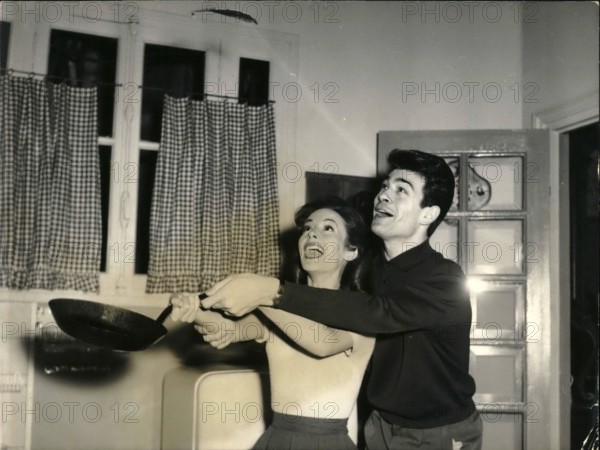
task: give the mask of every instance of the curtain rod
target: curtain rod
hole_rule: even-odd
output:
[[[82,82],[85,80],[77,79],[73,80],[69,79],[65,79],[61,77],[38,73],[30,71],[25,71],[13,69],[0,68],[0,73],[4,73],[10,75],[17,73],[28,75],[29,79],[37,76],[42,77],[46,80],[62,80],[63,83],[72,82]],[[275,103],[275,100],[259,100],[248,98],[237,97],[214,94],[206,93],[191,92],[185,96],[197,96],[221,98],[226,100],[249,101],[254,101],[264,103]],[[149,90],[162,92],[168,94],[169,90],[157,87],[143,86],[142,86],[132,82],[126,85],[133,85],[141,90]],[[89,83],[95,86],[123,87],[124,83],[111,83],[99,81]]]

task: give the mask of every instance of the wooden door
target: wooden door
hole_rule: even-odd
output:
[[[429,240],[433,248],[461,265],[469,280],[473,313],[470,371],[477,384],[475,401],[484,421],[483,449],[490,450],[557,448],[556,437],[561,415],[568,415],[568,405],[563,405],[564,411],[555,411],[560,405],[558,387],[559,349],[553,347],[559,327],[556,312],[558,297],[551,289],[550,268],[552,254],[550,238],[552,233],[553,209],[559,206],[550,194],[550,152],[558,151],[556,133],[545,130],[477,130],[473,131],[385,131],[378,134],[378,174],[383,175],[387,172],[386,156],[394,148],[420,150],[439,154],[445,158],[455,173],[457,190],[454,203],[445,221]]]

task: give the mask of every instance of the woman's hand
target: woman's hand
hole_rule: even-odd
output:
[[[200,303],[198,296],[193,294],[176,293],[171,295],[169,301],[173,306],[173,308],[170,317],[173,321],[179,321],[191,323],[195,321],[196,313],[199,309]]]
[[[219,316],[224,323],[220,324],[216,323],[198,324],[193,327],[203,335],[203,340],[211,345],[211,346],[220,350],[226,347],[233,342],[237,342],[236,333],[232,331],[236,325],[233,321],[224,318],[219,315]]]
[[[223,316],[220,312],[202,309],[199,307],[200,303],[198,296],[194,294],[184,294],[180,293],[171,295],[170,302],[173,306],[173,310],[170,317],[173,321],[195,322],[194,328],[203,335],[203,339],[212,346],[218,349],[222,349],[234,342],[253,340],[262,340],[267,331],[263,323],[254,314],[250,314],[241,319],[230,319]]]

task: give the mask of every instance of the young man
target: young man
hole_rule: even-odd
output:
[[[367,396],[374,409],[365,427],[365,439],[369,450],[414,448],[427,449],[481,449],[482,423],[472,399],[475,389],[474,379],[468,374],[471,316],[471,308],[464,274],[458,265],[444,258],[430,247],[428,239],[445,216],[452,202],[454,191],[454,176],[443,159],[434,155],[414,150],[393,150],[388,157],[390,171],[375,199],[372,231],[383,240],[383,263],[376,267],[374,295],[354,292],[319,289],[282,282],[273,278],[250,274],[235,275],[223,280],[208,291],[209,297],[202,302],[204,308],[218,308],[231,315],[243,315],[259,306],[273,306],[334,327],[378,336],[373,355]]]

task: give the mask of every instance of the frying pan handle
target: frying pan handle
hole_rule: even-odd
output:
[[[162,324],[171,313],[173,308],[173,304],[169,304],[162,312],[158,317],[156,320],[158,323]]]
[[[158,317],[156,320],[157,322],[162,324],[171,313],[173,308],[173,304],[169,304],[162,312]],[[201,300],[208,298],[208,295],[203,292],[198,295],[198,298]]]

